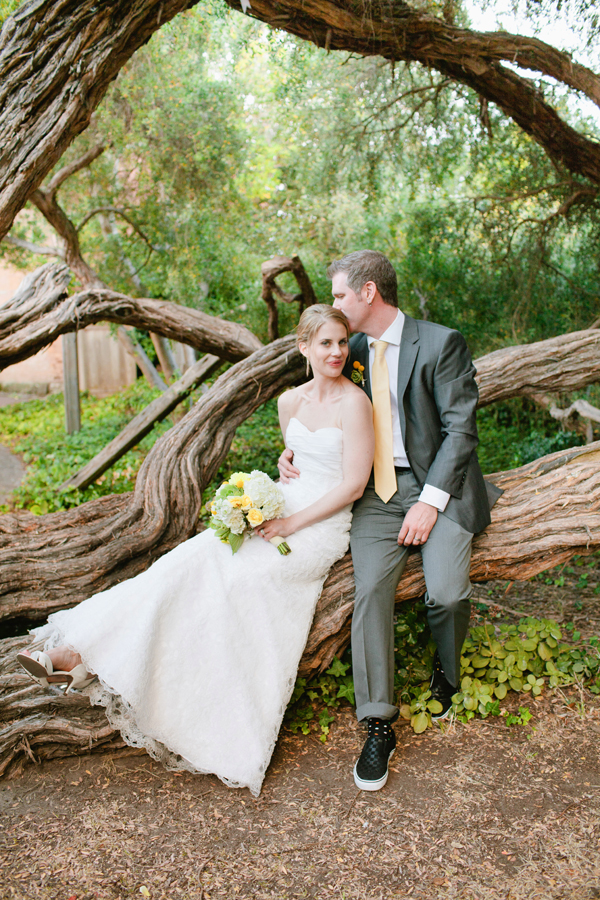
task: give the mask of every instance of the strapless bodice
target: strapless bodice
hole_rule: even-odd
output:
[[[329,476],[337,482],[342,480],[342,467],[343,433],[339,427],[327,427],[312,431],[296,418],[292,417],[289,422],[286,432],[286,446],[294,452],[294,464],[300,471],[302,475]]]
[[[327,427],[312,431],[296,418],[292,417],[288,424],[286,432],[286,446],[294,452],[293,465],[300,470],[300,476],[282,486],[286,500],[286,515],[296,512],[314,502],[342,482],[343,431],[336,427]]]

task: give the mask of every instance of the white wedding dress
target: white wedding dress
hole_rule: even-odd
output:
[[[256,536],[247,539],[235,556],[210,529],[179,545],[145,572],[87,600],[72,609],[56,613],[33,634],[46,640],[46,650],[64,644],[80,653],[87,670],[99,676],[85,691],[93,703],[105,706],[110,723],[120,730],[127,744],[142,748],[170,768],[214,774],[231,787],[247,787],[258,796],[295,682],[297,671],[323,583],[332,564],[347,551],[351,514],[349,506],[331,518],[294,533],[287,539],[292,553],[282,557],[275,547]],[[284,488],[287,515],[305,508],[342,481],[342,430],[332,427],[312,432],[294,417],[289,424],[285,440],[302,475]]]

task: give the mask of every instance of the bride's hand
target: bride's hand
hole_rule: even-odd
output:
[[[291,516],[284,518],[280,518],[264,521],[261,525],[257,526],[256,531],[258,535],[262,537],[267,541],[274,537],[280,537],[285,538],[294,532],[291,522]]]

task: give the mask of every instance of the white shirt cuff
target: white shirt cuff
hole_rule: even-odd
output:
[[[419,500],[437,508],[440,512],[444,512],[451,495],[449,493],[429,484],[424,484]]]

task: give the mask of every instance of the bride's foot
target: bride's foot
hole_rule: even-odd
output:
[[[81,656],[67,647],[62,646],[51,650],[47,653],[42,651],[22,651],[17,656],[19,663],[41,686],[46,687],[50,684],[65,684],[67,693],[71,690],[84,688],[91,683],[95,676],[88,673],[82,663]]]
[[[69,673],[78,666],[82,664],[82,659],[80,655],[65,646],[61,646],[46,652],[52,663],[53,670],[56,672],[64,672]],[[53,679],[51,675],[48,679],[51,683]]]

